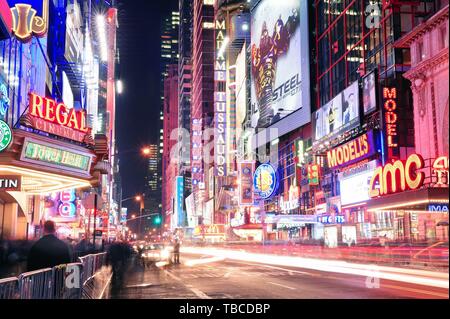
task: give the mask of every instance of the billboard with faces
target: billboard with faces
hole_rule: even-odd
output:
[[[251,100],[252,116],[251,121],[252,127],[265,128],[274,124],[294,112],[299,113],[296,117],[299,126],[308,123],[310,119],[309,47],[308,26],[308,8],[307,1],[285,0],[262,0],[251,12]]]
[[[314,113],[313,117],[314,127],[314,136],[316,142],[324,139],[331,138],[345,131],[360,125],[360,114],[359,110],[360,104],[360,98],[358,81],[357,80],[334,98],[324,105]]]

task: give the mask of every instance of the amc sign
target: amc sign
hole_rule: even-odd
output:
[[[21,191],[21,187],[22,177],[18,175],[9,175],[7,176],[0,176],[0,191]]]

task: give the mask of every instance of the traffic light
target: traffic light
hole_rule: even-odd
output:
[[[161,224],[162,220],[161,216],[159,215],[155,217],[154,220],[154,224],[159,225]]]

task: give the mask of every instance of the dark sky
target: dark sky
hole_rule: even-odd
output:
[[[120,162],[120,168],[122,180],[123,198],[143,192],[146,161],[138,151],[145,145],[158,143],[160,100],[159,96],[160,78],[159,72],[160,68],[160,29],[161,19],[176,8],[177,1],[169,0],[162,1],[158,0],[119,0],[119,27],[117,37],[117,42],[120,58],[120,66],[118,71],[124,86],[124,93],[117,98],[116,132]],[[126,207],[129,202],[124,202]],[[171,2],[174,6],[170,7]]]

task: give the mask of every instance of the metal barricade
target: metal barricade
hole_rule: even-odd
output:
[[[81,298],[82,292],[82,272],[83,268],[81,263],[72,263],[70,264],[65,264],[53,267],[52,269],[53,287],[53,299],[77,299]]]
[[[8,278],[0,279],[0,299],[19,299],[19,281],[17,277],[12,277]]]
[[[24,273],[19,276],[19,291],[21,299],[52,299],[53,295],[53,291],[52,278],[53,272],[51,268],[46,268],[40,270]]]
[[[103,266],[106,266],[106,253],[100,253],[98,254],[93,254],[81,257],[79,259],[82,264],[83,268],[82,283],[82,293],[81,298],[86,299],[95,299],[99,297],[99,286],[103,292],[105,287],[108,285],[108,280],[103,277],[105,276],[98,276],[101,272]]]

